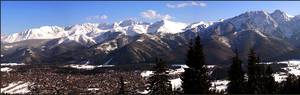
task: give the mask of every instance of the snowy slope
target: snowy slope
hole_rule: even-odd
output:
[[[270,14],[273,19],[279,24],[285,23],[291,20],[292,17],[293,19],[293,16],[289,15],[286,13],[280,10],[275,10],[274,12]]]
[[[25,94],[30,92],[29,87],[32,83],[28,82],[18,81],[20,82],[14,82],[9,84],[7,87],[1,88],[1,93],[14,94]]]
[[[278,24],[272,17],[273,16],[270,16],[268,12],[264,11],[249,11],[251,12],[247,12],[240,15],[224,21],[225,22],[230,22],[236,26],[237,30],[242,31],[246,29],[246,30],[251,29],[255,29],[261,31],[265,32],[263,33],[271,34],[275,31]]]
[[[186,26],[185,30],[187,30],[200,27],[201,28],[206,28],[214,23],[210,22],[207,22],[201,21],[200,22],[196,22],[191,24],[187,26]]]
[[[52,39],[62,37],[68,35],[64,32],[63,28],[56,26],[42,26],[44,27],[30,29],[24,32],[17,33],[11,34],[13,35],[9,35],[4,39],[2,40],[5,42],[10,42],[8,43],[14,42],[30,39]]]
[[[173,34],[177,33],[184,32],[185,27],[186,29],[187,24],[178,22],[174,22],[169,20],[164,20],[156,22],[149,26],[148,31],[148,33],[152,34],[155,33],[163,33],[161,34],[168,33]]]
[[[8,42],[10,43],[24,40],[33,39],[50,39],[61,38],[66,37],[64,38],[76,37],[80,35],[84,35],[88,37],[94,38],[100,36],[105,33],[108,32],[119,32],[125,35],[132,36],[134,36],[138,34],[157,33],[176,33],[183,32],[183,29],[188,25],[183,23],[166,20],[159,21],[153,24],[148,23],[144,22],[140,22],[131,20],[123,20],[125,21],[116,22],[111,24],[105,23],[90,23],[78,24],[70,26],[65,27],[51,26],[43,26],[39,28],[34,28],[23,32],[17,33],[12,34],[7,36],[1,36],[1,38],[4,42]],[[71,39],[65,39],[68,40],[73,40]]]
[[[85,35],[86,34],[80,34],[82,35],[77,35],[67,36],[59,39],[58,43],[56,44],[66,44],[72,42],[81,43],[79,44],[86,45],[92,45],[97,43],[92,39],[92,38]]]

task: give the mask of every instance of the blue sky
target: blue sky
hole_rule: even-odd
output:
[[[31,28],[37,28],[41,26],[50,25],[67,26],[71,25],[84,23],[89,22],[95,23],[106,22],[110,23],[127,19],[134,19],[140,21],[154,22],[163,19],[170,19],[170,20],[188,23],[199,21],[216,21],[223,18],[229,18],[248,11],[263,10],[270,12],[272,12],[277,9],[284,11],[291,15],[300,15],[300,1],[198,1],[194,2],[190,1],[25,1],[1,1],[1,33],[6,34],[11,34],[17,32],[21,32]]]

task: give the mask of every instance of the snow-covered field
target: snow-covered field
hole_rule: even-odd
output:
[[[277,72],[273,74],[275,78],[275,81],[280,82],[284,81],[288,75],[289,74],[293,74],[299,76],[300,74],[300,60],[292,60],[288,61],[276,62],[276,64],[287,64],[287,67],[284,67],[281,69],[285,71],[281,72]],[[33,83],[27,82],[19,81],[17,82],[13,82],[3,88],[1,88],[1,93],[16,94],[22,94],[30,92],[28,88],[28,86],[32,84]],[[218,91],[225,91],[229,82],[228,80],[217,80],[211,82],[212,86],[211,85],[210,89]],[[70,65],[66,65],[64,66],[69,67],[79,69],[91,70],[100,67],[112,67],[115,65],[91,65],[85,64],[81,65],[77,64],[72,64]],[[11,66],[26,65],[23,63],[1,63],[1,72],[9,72],[13,70]],[[170,81],[172,85],[172,90],[179,90],[183,89],[181,87],[182,80],[179,78],[173,78],[175,79],[170,79]],[[172,70],[173,69],[168,70],[169,74],[172,75],[180,74],[180,73],[184,72],[184,68],[189,68],[185,65],[173,65],[175,66],[179,66],[180,68]],[[153,73],[153,71],[142,71],[140,75],[145,78],[146,78],[152,75]],[[146,90],[144,91],[138,91],[139,93],[144,94],[148,93],[148,91]],[[88,88],[88,90],[99,90],[96,88]],[[270,62],[268,63],[260,63],[263,64],[271,64],[274,62]],[[212,68],[214,67],[213,65],[209,65],[208,68]]]
[[[181,68],[175,69],[176,70],[171,69],[167,71],[170,75],[174,75],[183,73],[184,72],[184,68],[188,68],[188,66],[187,65],[183,65],[175,64],[171,66],[179,67]],[[182,90],[181,86],[182,82],[183,81],[179,78],[174,78],[176,79],[170,79],[169,81],[171,82],[172,86],[172,90],[174,91],[178,90]],[[210,89],[224,90],[227,86],[225,85],[229,82],[225,80],[224,81],[222,80],[220,81],[213,82],[211,83],[216,85],[216,88],[212,88]],[[141,71],[141,76],[145,78],[149,77],[150,76],[155,72],[152,71],[143,71],[142,73]],[[150,91],[145,90],[145,91],[140,92],[142,91],[137,92],[141,94],[146,94]],[[216,66],[214,65],[207,65],[207,68],[213,68]],[[220,84],[221,83],[223,84]]]
[[[290,61],[286,61],[276,62],[276,64],[287,64],[287,67],[282,68],[280,68],[286,72],[277,72],[274,74],[273,75],[275,79],[275,81],[280,82],[284,81],[288,75],[288,74],[292,74],[298,76],[300,75],[300,60],[288,60]],[[265,63],[260,63],[263,64],[271,64],[275,62],[267,62]]]
[[[153,71],[143,71],[141,74],[142,77],[148,77],[153,74]]]
[[[26,65],[23,63],[1,63],[1,66],[13,66],[22,65]]]
[[[299,76],[300,74],[300,60],[290,60],[288,61],[277,62],[277,64],[287,64],[287,67],[281,68],[286,71],[284,72],[277,72],[274,74],[273,75],[275,79],[276,82],[281,82],[285,80],[288,74],[293,74],[297,76]],[[231,81],[225,80],[216,80],[211,82],[212,86],[209,88],[212,90],[221,91],[225,91],[227,88],[227,84]],[[173,90],[177,90],[181,89],[181,85],[182,81],[180,78],[176,78],[174,79],[170,79],[171,85],[172,83],[172,88]],[[185,65],[172,65],[175,66],[179,66],[180,68],[173,70],[169,70],[169,74],[179,74],[183,72],[184,72],[184,68],[189,68]],[[149,77],[152,73],[153,75],[153,71],[145,71],[141,73],[142,78],[143,77]],[[260,63],[263,64],[273,64],[273,62],[268,62],[266,63]],[[208,68],[212,68],[215,66],[213,65],[209,65]]]
[[[29,91],[28,86],[32,84],[33,83],[28,82],[18,81],[19,82],[14,82],[10,83],[7,87],[1,88],[1,93],[14,94],[25,94],[30,92],[30,89]]]
[[[211,85],[210,89],[218,91],[225,91],[227,88],[227,84],[231,81],[225,80],[215,80],[217,81],[212,81],[211,83],[212,87]]]
[[[6,67],[1,67],[1,72],[9,72],[13,70],[12,68]]]
[[[77,69],[81,69],[90,70],[101,67],[112,67],[115,65],[92,65],[82,64],[84,65],[80,64],[70,64],[72,65],[67,65],[64,67],[69,67]]]
[[[177,90],[181,90],[181,86],[182,80],[179,78],[175,78],[177,79],[171,79],[170,81],[172,85],[172,89],[173,91]]]
[[[1,66],[1,72],[9,72],[13,70],[10,66],[14,66],[25,65],[24,63],[2,63],[0,64]]]

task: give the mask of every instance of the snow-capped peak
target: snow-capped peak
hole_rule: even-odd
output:
[[[148,33],[168,33],[173,34],[183,32],[187,25],[187,24],[179,22],[175,22],[168,20],[165,19],[154,23],[150,25],[148,29]]]
[[[119,26],[123,27],[136,25],[137,24],[141,24],[142,22],[135,21],[130,19],[122,21],[121,20]]]
[[[79,43],[83,45],[89,45],[96,44],[96,43],[92,38],[87,36],[83,34],[79,35],[76,35],[64,37],[60,39],[59,40],[57,44],[61,44],[63,43],[66,44],[64,43],[74,42]]]
[[[251,11],[244,13],[238,16],[234,17],[230,19],[227,19],[226,22],[230,22],[230,23],[234,24],[234,25],[238,30],[249,29],[258,29],[260,31],[264,32],[268,34],[272,34],[276,29],[278,25],[278,23],[267,13],[269,12],[263,11]]]
[[[65,36],[64,29],[60,27],[56,26],[41,26],[43,27],[30,29],[28,30],[23,32],[17,33],[11,34],[13,35],[8,35],[4,40],[3,38],[4,42],[14,42],[30,39],[52,39],[61,37]]]
[[[284,23],[290,20],[291,18],[292,17],[288,17],[290,16],[284,12],[280,10],[276,10],[272,13],[271,14],[271,15],[276,22],[279,23]]]
[[[206,28],[214,23],[201,21],[200,22],[196,22],[189,25],[184,29],[187,30],[195,28],[198,28],[200,26],[202,28]]]

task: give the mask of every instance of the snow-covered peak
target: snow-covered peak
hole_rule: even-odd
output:
[[[122,21],[121,20],[119,26],[124,27],[128,26],[141,25],[147,25],[147,23],[141,22],[140,22],[130,19]]]
[[[86,23],[82,24],[78,24],[71,26],[65,28],[65,30],[70,31],[78,31],[87,32],[92,30],[98,27],[99,24],[93,23]]]
[[[89,45],[96,44],[96,43],[92,38],[87,36],[83,34],[79,35],[76,35],[64,37],[59,39],[58,43],[56,44],[65,44],[70,42],[74,42],[79,43],[83,45]]]
[[[290,21],[291,17],[288,17],[290,16],[286,13],[280,10],[276,10],[272,13],[271,14],[271,15],[276,22],[279,23],[284,23],[288,21]]]
[[[187,25],[187,24],[179,22],[175,22],[168,20],[162,20],[157,22],[156,22],[150,25],[148,29],[148,33],[168,33],[173,34],[183,32]]]
[[[293,19],[298,20],[300,20],[300,15],[297,15],[293,17]]]
[[[95,23],[85,23],[83,24],[79,24],[75,25],[65,28],[66,33],[67,31],[68,36],[79,35],[87,35],[91,37],[94,37],[100,35],[104,32],[109,31],[110,28],[111,30],[112,26],[104,23],[99,23],[101,24]]]
[[[28,30],[23,32],[17,33],[11,34],[13,35],[8,35],[4,40],[3,38],[4,42],[14,42],[30,39],[50,39],[62,37],[66,35],[64,32],[64,29],[60,27],[56,26],[41,26],[43,27],[30,29]]]
[[[260,31],[268,34],[272,34],[277,28],[278,24],[268,13],[269,12],[263,11],[251,11],[244,13],[238,16],[225,20],[225,22],[229,22],[233,24],[239,32],[240,31],[251,29],[256,29]]]
[[[246,15],[251,16],[252,15],[253,16],[258,15],[263,16],[267,16],[269,13],[266,11],[248,11],[243,14],[241,15]]]
[[[123,27],[127,26],[131,26],[137,24],[138,24],[138,22],[133,20],[123,20],[125,21],[121,21],[119,25],[119,26]]]
[[[214,23],[201,21],[200,22],[196,22],[189,25],[184,29],[187,30],[200,27],[202,28],[206,28]]]

